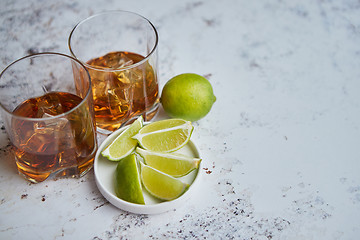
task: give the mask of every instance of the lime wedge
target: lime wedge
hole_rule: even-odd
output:
[[[119,198],[129,202],[140,204],[145,204],[143,195],[142,190],[140,176],[138,168],[138,164],[134,153],[126,157],[121,161],[117,165],[115,176],[115,193]]]
[[[143,127],[133,138],[137,140],[142,148],[154,151],[161,152],[172,152],[177,150],[184,146],[189,140],[193,131],[193,127],[190,121],[186,121],[181,119],[169,119],[151,123]]]
[[[112,161],[118,161],[124,158],[132,153],[138,144],[136,140],[132,138],[133,136],[139,132],[139,131],[143,126],[143,117],[141,116],[135,121],[125,130],[106,148],[101,152],[102,155]]]
[[[143,185],[148,192],[153,196],[159,199],[164,200],[172,200],[177,198],[180,196],[188,189],[189,185],[171,176],[153,168],[140,162],[141,164],[141,169],[140,174]]]
[[[142,156],[146,164],[160,171],[170,175],[174,177],[178,177],[185,176],[193,170],[197,168],[202,159],[189,157],[178,153],[163,153],[147,150],[137,147],[136,152]]]

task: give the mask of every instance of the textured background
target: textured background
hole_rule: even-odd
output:
[[[357,239],[360,234],[360,93],[360,2],[355,0],[255,1],[236,0],[178,1],[94,1],[0,0],[0,70],[16,59],[30,53],[48,51],[68,53],[67,38],[76,23],[92,14],[105,10],[119,9],[137,12],[152,21],[159,33],[159,75],[161,89],[169,78],[184,72],[193,72],[206,76],[213,85],[217,101],[207,117],[194,123],[195,129],[192,139],[200,149],[204,165],[202,183],[197,193],[181,208],[159,215],[134,215],[115,208],[104,199],[96,187],[92,171],[80,179],[51,180],[38,184],[30,184],[17,175],[15,165],[9,153],[9,144],[4,128],[0,121],[0,239],[7,239],[249,239]],[[167,118],[161,111],[157,119]]]

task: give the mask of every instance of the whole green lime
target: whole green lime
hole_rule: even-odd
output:
[[[212,106],[216,100],[216,97],[214,96],[213,89],[209,81],[205,78],[197,74],[191,73],[185,73],[176,76],[169,80],[165,85],[162,91],[161,98],[161,102],[163,107],[165,111],[170,117],[177,118],[181,118],[190,121],[196,121],[202,118],[208,114]]]

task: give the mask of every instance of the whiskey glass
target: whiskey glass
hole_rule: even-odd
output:
[[[91,16],[77,24],[72,31],[68,40],[68,45],[72,56],[82,62],[88,70],[92,80],[92,86],[94,102],[95,117],[98,130],[101,133],[108,134],[125,125],[130,123],[139,116],[142,115],[145,121],[149,121],[156,115],[159,105],[159,96],[158,75],[157,56],[158,34],[153,24],[147,19],[142,16],[135,13],[124,11],[107,11]]]
[[[40,53],[21,58],[12,63],[0,73],[0,111],[4,125],[9,137],[15,157],[18,172],[28,180],[35,183],[41,182],[50,177],[81,177],[92,168],[95,154],[97,149],[96,128],[94,115],[90,76],[84,65],[72,57],[58,53]]]

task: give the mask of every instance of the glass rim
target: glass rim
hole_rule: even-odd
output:
[[[110,11],[105,11],[95,14],[92,15],[82,20],[75,25],[70,34],[68,38],[68,47],[72,56],[80,61],[87,67],[94,70],[107,72],[120,71],[128,70],[136,67],[145,63],[156,51],[158,44],[158,33],[155,27],[150,20],[139,14],[134,12],[122,10],[108,10]],[[84,61],[83,61],[76,56],[71,45],[71,37],[72,37],[75,30],[81,26],[79,25],[81,25],[89,20],[103,15],[109,14],[111,13],[115,13],[117,14],[122,13],[131,14],[137,16],[141,19],[145,20],[150,25],[153,30],[155,34],[155,42],[153,47],[149,53],[140,61],[136,63],[132,64],[128,66],[117,68],[106,68],[93,66],[88,64]]]
[[[1,71],[0,76],[0,82],[2,78],[2,77],[7,70],[17,63],[23,60],[28,59],[35,57],[39,57],[48,55],[53,56],[59,56],[67,58],[79,64],[85,71],[89,81],[89,86],[85,96],[78,105],[68,111],[65,112],[54,116],[41,118],[36,118],[20,116],[15,114],[4,106],[0,101],[0,107],[7,113],[13,117],[15,117],[22,120],[33,121],[43,121],[55,119],[63,117],[74,111],[80,107],[90,96],[92,92],[92,87],[91,78],[89,73],[87,69],[82,62],[75,58],[71,56],[62,53],[52,52],[40,52],[42,53],[37,53],[28,55],[20,58],[16,60],[11,63]],[[55,91],[50,91],[53,92],[57,92]]]

